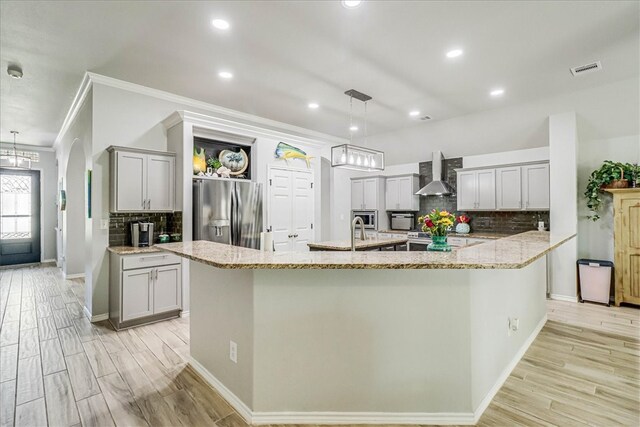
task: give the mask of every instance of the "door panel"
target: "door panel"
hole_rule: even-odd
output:
[[[40,262],[41,258],[40,245],[40,172],[35,170],[16,170],[5,168],[0,168],[0,256],[0,265],[11,265]]]
[[[274,249],[277,251],[293,251],[293,239],[289,236],[293,234],[291,228],[293,221],[293,214],[292,205],[293,201],[292,180],[292,172],[288,170],[276,169],[270,169],[269,174],[270,185],[269,190],[269,225],[273,234]]]
[[[147,182],[147,198],[150,203],[150,209],[157,211],[174,211],[175,175],[175,157],[156,155],[148,155],[148,160],[147,165],[148,169]]]
[[[461,172],[458,174],[457,185],[457,210],[472,210],[476,208],[476,172]]]
[[[477,171],[477,209],[491,210],[496,208],[495,175],[495,170],[491,169],[492,170],[483,170]]]
[[[640,198],[630,198],[621,201],[621,219],[622,231],[621,236],[615,236],[622,240],[620,246],[616,243],[616,251],[620,251],[622,255],[622,266],[618,266],[618,270],[616,274],[622,274],[623,292],[623,301],[632,303],[637,305],[640,304]]]
[[[232,232],[236,234],[232,244],[249,248],[260,249],[260,234],[263,230],[262,214],[263,210],[262,201],[262,184],[247,181],[247,182],[235,182],[235,194],[234,198],[235,202],[234,210],[232,213],[232,221],[233,225]]]
[[[386,210],[393,210],[398,209],[399,201],[399,178],[390,178],[386,180],[385,198]]]
[[[314,200],[312,187],[312,174],[306,172],[294,171],[292,175],[293,185],[293,217],[294,245],[293,250],[298,251],[309,251],[308,243],[313,242],[313,229],[311,228],[314,221]]]
[[[147,188],[146,176],[147,158],[146,154],[139,153],[117,152],[117,175],[116,179],[117,191],[116,209],[122,211],[140,211],[145,210],[145,204]]]
[[[156,278],[154,282],[153,301],[154,315],[168,311],[177,310],[181,308],[181,266],[177,264],[164,267],[160,267],[156,268]]]
[[[152,269],[142,269],[126,271],[122,271],[122,321],[126,321],[142,317],[148,316],[153,314],[153,302]]]
[[[522,200],[521,171],[521,167],[508,167],[496,169],[496,193],[497,197],[496,204],[497,209],[510,210],[518,210],[522,209]]]
[[[351,210],[359,210],[364,209],[364,184],[363,180],[351,180]]]
[[[522,175],[523,179],[522,186],[524,208],[531,210],[549,209],[550,205],[550,193],[549,170],[549,164],[542,164],[540,165],[531,165],[522,167]]]
[[[371,179],[364,179],[363,197],[364,209],[373,210],[378,209],[378,191],[377,178]]]
[[[413,180],[413,177],[404,177],[398,179],[398,204],[397,208],[403,210],[411,210],[413,207],[413,188],[412,184]]]
[[[231,244],[231,195],[233,182],[221,180],[198,180],[194,182],[194,240],[206,240],[219,243],[227,244]]]

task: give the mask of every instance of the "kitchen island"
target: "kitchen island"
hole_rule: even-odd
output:
[[[249,421],[255,424],[305,423],[474,424],[546,321],[546,254],[575,236],[556,236],[546,232],[529,232],[445,253],[417,252],[266,252],[200,241],[157,245],[162,249],[190,259],[191,295],[191,365]]]

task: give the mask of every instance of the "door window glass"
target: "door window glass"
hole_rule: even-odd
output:
[[[32,188],[32,176],[28,175],[22,175],[2,174],[0,177],[0,239],[26,239],[31,238]]]

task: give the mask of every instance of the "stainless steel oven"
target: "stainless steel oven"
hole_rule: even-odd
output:
[[[370,230],[378,230],[377,211],[375,210],[368,210],[366,211],[352,211],[351,221],[356,217],[362,218],[364,224],[364,228]]]
[[[433,241],[428,233],[414,231],[410,231],[407,235],[408,240],[407,245],[407,251],[424,251],[428,248],[426,247]]]

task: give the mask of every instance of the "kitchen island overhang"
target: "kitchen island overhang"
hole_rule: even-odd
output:
[[[360,259],[360,268],[339,268],[342,259],[326,264],[329,258],[315,259],[319,252],[304,255],[288,254],[296,267],[284,268],[270,255],[204,242],[162,245],[163,249],[191,258],[191,365],[249,421],[256,424],[277,423],[355,423],[416,424],[442,423],[474,424],[546,321],[546,260],[543,255],[571,237],[554,239],[547,233],[519,234],[521,267],[436,268],[433,255],[421,254],[433,261],[429,270],[407,268],[415,259],[403,263],[395,258],[412,253],[371,253],[386,256],[389,267],[376,268]],[[459,250],[458,254],[487,245],[484,258],[497,261],[498,241]],[[237,344],[237,363],[229,359],[230,342]],[[460,266],[470,254],[441,262]],[[512,252],[501,265],[514,265],[517,257]],[[509,330],[509,319],[518,319],[518,331]],[[260,269],[257,258],[270,262]],[[514,248],[514,241],[501,248]]]

